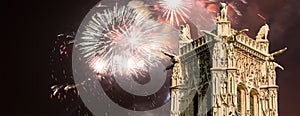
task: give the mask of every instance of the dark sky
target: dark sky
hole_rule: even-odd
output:
[[[253,2],[249,2],[248,8],[244,11],[243,11],[245,15],[242,19],[243,24],[244,28],[249,28],[251,32],[256,32],[263,23],[259,18],[254,18],[256,14],[250,9],[259,8],[259,12],[267,18],[267,22],[270,26],[270,34],[269,38],[270,44],[270,53],[280,49],[284,47],[288,47],[288,51],[277,58],[277,60],[281,65],[285,67],[285,71],[281,71],[280,69],[277,69],[277,80],[279,87],[279,114],[282,116],[300,116],[300,111],[298,107],[297,107],[300,102],[300,88],[299,84],[300,80],[299,76],[300,54],[299,50],[300,48],[299,44],[300,28],[300,2],[296,0],[260,0],[254,0]],[[253,39],[253,33],[248,35],[252,35]]]
[[[5,107],[4,112],[0,112],[0,114],[27,115],[56,115],[63,111],[63,107],[56,102],[52,102],[49,97],[50,77],[50,69],[49,64],[50,58],[50,50],[58,33],[76,31],[81,22],[86,14],[97,2],[96,0],[53,0],[43,1],[39,0],[33,1],[16,1],[10,0],[1,5],[5,14],[0,17],[3,21],[1,43],[2,58],[1,89],[1,97],[4,102],[3,106]],[[262,14],[267,18],[266,22],[269,24],[271,29],[269,39],[271,52],[275,51],[284,47],[288,47],[288,51],[277,58],[278,62],[285,67],[285,71],[278,70],[277,81],[280,87],[279,96],[279,108],[281,116],[300,116],[299,106],[300,102],[300,79],[298,70],[300,65],[300,57],[299,53],[300,47],[299,41],[300,33],[300,2],[297,0],[252,0],[248,0],[248,5],[242,8],[244,16],[240,18],[240,25],[235,27],[239,29],[246,28],[250,29],[248,35],[253,37],[263,23],[265,22],[256,16],[257,12]]]

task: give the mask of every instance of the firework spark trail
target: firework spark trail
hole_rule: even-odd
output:
[[[238,9],[233,3],[231,3],[227,5],[232,8],[237,15],[242,16],[242,14]]]
[[[115,76],[140,76],[141,72],[145,71],[147,72],[149,68],[155,66],[159,63],[163,56],[159,51],[162,49],[167,49],[170,44],[166,43],[168,41],[164,38],[169,38],[172,34],[163,23],[158,22],[151,19],[151,14],[140,10],[138,12],[134,9],[129,7],[123,6],[119,8],[115,6],[112,10],[107,9],[102,13],[97,13],[93,16],[91,21],[87,25],[80,43],[78,44],[83,55],[87,60],[91,67],[94,68],[95,72],[99,74]]]
[[[56,96],[59,91],[64,90],[66,92],[74,89],[74,91],[77,87],[81,86],[85,86],[87,83],[97,81],[97,79],[93,79],[89,78],[87,80],[80,82],[82,83],[77,84],[73,84],[59,85],[55,85],[51,86],[51,89],[53,93],[52,92],[52,96]],[[100,79],[100,80],[104,78],[105,77],[100,77],[99,75],[98,79]],[[76,92],[73,93],[78,93],[79,95],[78,91]]]
[[[70,50],[73,46],[75,33],[73,32],[74,33],[62,34],[58,34],[54,43],[55,44],[52,50],[51,51],[50,61],[50,65],[52,68],[51,74],[51,78],[56,82],[59,81],[72,79],[72,75],[70,71],[67,71],[67,69],[71,68],[71,64],[70,66],[67,62],[69,62],[71,53],[71,50]],[[55,96],[56,96],[59,98],[64,98],[60,96],[66,96],[66,92],[64,93],[61,92],[62,89],[65,89],[67,91],[71,89],[72,89],[70,85],[60,85],[56,84],[52,86],[49,88],[53,91],[52,92],[50,96],[51,98]],[[77,93],[76,89],[75,91],[74,89],[74,93]]]
[[[247,1],[245,0],[240,0],[242,3],[247,4]]]
[[[258,13],[256,14],[264,21],[266,21],[266,18],[262,15]]]
[[[172,26],[174,23],[177,24],[178,27],[182,21],[185,23],[186,23],[186,19],[190,18],[189,17],[190,10],[192,7],[192,1],[190,0],[161,0],[157,2],[159,3],[159,4],[162,8],[163,16],[161,17],[166,18],[166,19]]]

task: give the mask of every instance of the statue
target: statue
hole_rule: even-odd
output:
[[[256,37],[256,39],[267,39],[269,28],[269,27],[266,23],[265,25],[261,27]]]
[[[277,67],[281,69],[282,70],[284,70],[284,67],[283,67],[277,63],[276,64],[275,59],[274,57],[283,53],[287,50],[287,48],[283,48],[285,49],[282,49],[273,53],[270,54],[267,59],[267,66],[266,64],[267,68],[267,72],[269,77],[269,79],[271,79],[272,84],[275,84],[276,82],[276,75],[275,68],[277,68]]]
[[[167,69],[164,70],[168,70],[173,68],[173,71],[178,72],[176,71],[180,71],[180,66],[181,68],[180,64],[180,60],[179,56],[177,56],[171,53],[163,51],[160,51],[163,53],[167,56],[171,58],[170,60],[173,64],[165,68]]]
[[[221,3],[220,9],[220,13],[219,20],[223,20],[224,21],[225,20],[226,22],[227,18],[227,4],[225,3]]]
[[[179,86],[177,85],[182,84],[181,81],[177,81],[180,80],[184,79],[182,78],[181,67],[181,62],[179,56],[177,56],[171,53],[163,51],[161,51],[162,53],[171,58],[170,60],[173,64],[168,66],[165,70],[173,69],[172,80],[172,87]]]
[[[191,38],[190,28],[188,24],[184,25],[186,26],[182,25],[180,27],[181,31],[180,32],[179,38],[180,38],[179,42],[180,46],[184,46],[184,45],[189,43],[193,41]]]
[[[268,60],[274,64],[276,69],[276,67],[278,67],[283,70],[285,69],[282,67],[282,66],[275,62],[275,58],[274,57],[283,53],[287,50],[287,46],[286,48],[284,48],[271,54],[270,55],[268,58]]]

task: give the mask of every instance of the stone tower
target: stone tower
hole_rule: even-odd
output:
[[[287,50],[286,48],[273,53],[269,53],[269,43],[267,39],[269,28],[267,24],[260,29],[255,40],[243,34],[244,31],[248,31],[248,29],[244,29],[240,31],[231,29],[231,25],[227,18],[227,6],[225,3],[221,3],[220,12],[218,17],[216,30],[212,32],[204,31],[205,35],[197,39],[193,39],[189,42],[186,41],[181,43],[178,58],[177,67],[173,69],[171,93],[171,116],[278,116],[278,86],[276,83],[276,67],[283,69],[280,65],[275,62],[275,56],[280,54]]]

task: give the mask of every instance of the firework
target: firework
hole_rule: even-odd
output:
[[[57,35],[57,37],[54,43],[53,49],[51,51],[50,62],[51,70],[51,78],[56,85],[51,86],[52,93],[50,97],[53,98],[51,97],[57,96],[59,99],[59,96],[65,96],[66,94],[67,91],[76,88],[70,85],[72,85],[73,84],[68,85],[64,85],[56,84],[63,82],[68,81],[73,79],[72,75],[72,71],[69,70],[71,67],[70,61],[71,51],[74,41],[74,35],[75,35],[72,31],[72,33],[61,34]],[[66,92],[63,92],[61,91],[63,88]],[[66,83],[71,83],[69,82],[68,82]]]
[[[186,19],[190,18],[189,17],[190,10],[192,7],[192,1],[188,0],[162,0],[158,1],[160,7],[162,7],[163,17],[164,18],[171,24],[173,25],[174,24],[180,25],[180,22],[182,22],[186,23]]]
[[[81,52],[95,72],[100,75],[119,76],[141,76],[142,72],[147,72],[149,68],[157,65],[164,57],[159,51],[163,49],[167,49],[169,44],[168,45],[166,38],[172,37],[172,33],[170,33],[169,28],[162,23],[152,20],[150,13],[145,10],[136,10],[131,7],[123,6],[119,8],[116,6],[112,9],[107,9],[102,13],[96,13],[91,19],[85,29],[82,35],[79,45]]]

